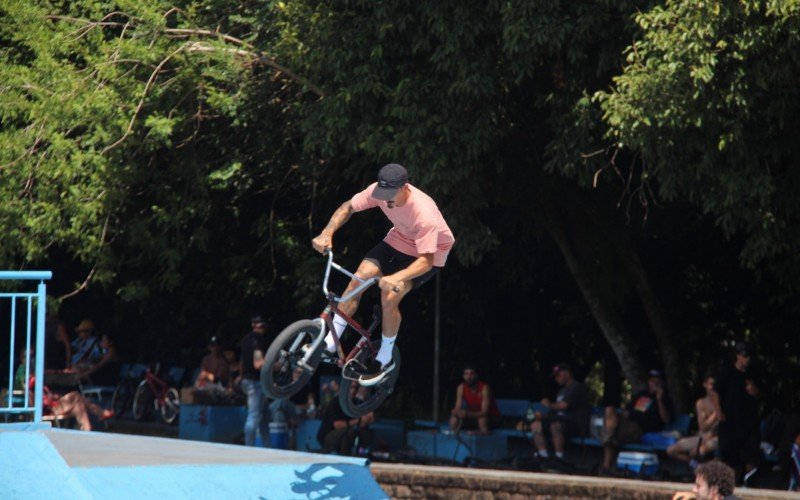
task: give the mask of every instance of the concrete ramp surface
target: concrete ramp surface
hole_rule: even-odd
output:
[[[165,498],[218,499],[381,499],[387,497],[370,472],[365,460],[334,456],[159,438],[61,430],[5,431],[0,425],[0,499],[74,498],[79,499],[161,499]]]

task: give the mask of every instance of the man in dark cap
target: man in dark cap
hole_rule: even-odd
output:
[[[734,346],[733,362],[724,367],[716,379],[716,392],[718,396],[721,419],[719,426],[719,458],[733,468],[739,476],[753,469],[757,463],[760,455],[760,434],[757,396],[760,392],[760,381],[755,377],[751,368],[753,349],[748,342],[737,342]]]
[[[433,199],[408,182],[408,173],[403,166],[393,163],[380,168],[377,181],[342,204],[335,212],[322,232],[312,240],[312,246],[321,253],[332,246],[333,235],[354,213],[377,207],[389,218],[393,225],[384,240],[368,252],[355,273],[362,280],[380,276],[381,301],[383,310],[383,332],[382,342],[374,364],[362,373],[359,380],[361,385],[368,386],[380,383],[394,367],[392,352],[401,321],[399,303],[411,290],[419,287],[432,277],[445,264],[448,254],[454,243],[454,237]],[[348,316],[353,316],[358,306],[359,296],[340,304],[341,311]],[[345,320],[338,316],[334,319],[335,335],[340,336],[347,325]],[[330,332],[325,340],[328,351],[332,353],[335,348],[334,340]],[[345,292],[346,295],[361,283],[352,279]]]
[[[549,458],[546,437],[548,433],[552,441],[554,453],[557,458],[563,459],[566,439],[575,436],[587,436],[590,410],[588,389],[583,383],[575,380],[571,366],[562,362],[553,368],[553,377],[560,388],[555,401],[551,401],[545,397],[540,403],[550,410],[541,419],[537,419],[531,423],[534,444],[539,455],[544,458]]]
[[[613,407],[607,407],[605,411],[603,438],[602,442],[604,449],[603,469],[607,471],[613,468],[620,445],[638,442],[644,433],[661,431],[666,424],[672,420],[673,405],[671,399],[664,390],[662,373],[658,370],[653,369],[648,372],[647,387],[634,394],[624,411],[620,413]]]
[[[268,418],[262,418],[264,414],[265,397],[260,382],[260,370],[264,363],[264,355],[267,349],[266,324],[261,316],[257,315],[251,318],[251,332],[244,337],[241,344],[241,387],[247,398],[247,415],[244,428],[245,440],[245,445],[254,446],[257,434],[261,434],[262,440],[268,440]]]

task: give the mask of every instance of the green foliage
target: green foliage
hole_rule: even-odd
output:
[[[672,1],[636,16],[642,35],[626,52],[627,64],[610,92],[597,93],[612,140],[642,155],[646,175],[658,180],[658,194],[667,201],[687,197],[713,218],[728,237],[740,232],[747,236],[740,257],[747,266],[780,265],[778,274],[792,289],[797,287],[800,205],[796,194],[800,184],[797,160],[800,149],[792,133],[799,127],[800,89],[797,85],[800,69],[800,3],[783,1],[697,2]]]

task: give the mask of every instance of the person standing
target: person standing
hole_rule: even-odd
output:
[[[264,355],[267,349],[266,324],[261,316],[257,315],[251,319],[251,330],[243,339],[241,345],[241,387],[247,398],[247,415],[244,428],[245,446],[254,446],[257,434],[261,434],[262,440],[268,439],[268,419],[263,418],[265,398],[260,381],[260,371],[264,363]]]
[[[750,367],[753,350],[749,343],[738,341],[735,346],[733,363],[725,367],[716,379],[716,392],[718,396],[718,407],[721,419],[719,425],[719,455],[721,460],[733,468],[738,476],[755,468],[760,456],[760,436],[758,402],[757,398],[760,390]]]

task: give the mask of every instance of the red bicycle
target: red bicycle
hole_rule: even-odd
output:
[[[141,420],[148,416],[152,412],[160,412],[163,421],[169,424],[173,423],[179,415],[180,405],[180,396],[178,391],[175,387],[171,387],[168,382],[160,378],[149,368],[148,368],[143,379],[138,386],[134,395],[132,406],[132,412],[135,419]],[[158,372],[158,364],[155,371]]]
[[[327,305],[318,318],[297,321],[284,329],[274,340],[267,351],[261,373],[261,383],[264,391],[270,398],[285,399],[297,393],[309,380],[321,362],[333,364],[342,369],[342,382],[339,392],[339,399],[343,411],[352,418],[357,418],[377,409],[392,392],[399,373],[400,363],[399,349],[395,346],[392,352],[395,367],[386,379],[380,383],[369,387],[359,384],[359,376],[377,354],[381,339],[380,334],[373,338],[373,333],[381,320],[381,307],[376,306],[371,325],[366,329],[339,309],[339,303],[349,300],[378,281],[377,277],[363,280],[334,262],[332,250],[326,250],[327,261],[322,290],[327,299]],[[330,355],[325,348],[324,339],[328,331],[333,331],[333,315],[341,316],[360,337],[346,356],[341,343],[335,334],[336,353]],[[347,295],[339,297],[328,290],[329,275],[332,268],[360,282],[359,286]]]

